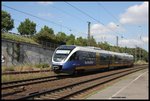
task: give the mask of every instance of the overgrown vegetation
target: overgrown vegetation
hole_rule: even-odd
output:
[[[9,71],[15,71],[15,70],[14,66],[9,66],[11,67],[2,67],[2,72]]]
[[[134,63],[136,64],[147,64],[147,62],[143,60],[139,60]]]
[[[34,38],[29,38],[17,35],[15,35],[7,33],[2,33],[1,35],[3,39],[13,40],[19,42],[24,42],[33,44],[37,44],[38,46],[38,43],[37,42],[32,39]]]
[[[50,65],[46,63],[43,63],[39,64],[24,64],[15,66],[11,66],[7,67],[6,66],[2,66],[2,72],[11,71],[25,71],[38,70],[50,69]]]
[[[41,64],[36,64],[35,67],[40,68],[48,68],[49,66],[49,64],[43,63]]]
[[[37,73],[32,73],[24,74],[10,75],[2,75],[1,78],[1,82],[7,82],[19,80],[23,80],[37,78],[42,77],[46,77],[52,75],[54,75],[53,72],[41,72]]]
[[[34,64],[36,65],[31,64],[27,64],[15,66],[5,67],[7,66],[2,66],[2,72],[11,71],[21,71],[19,72],[24,71],[39,70],[50,70],[50,66],[48,64],[42,63],[44,64]],[[24,74],[10,75],[2,75],[1,79],[3,79],[0,81],[5,82],[17,80],[22,80],[34,78],[43,77],[51,75],[53,75],[53,73],[51,72],[41,72],[37,73],[32,73]]]

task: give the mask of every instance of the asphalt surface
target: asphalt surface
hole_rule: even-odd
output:
[[[87,96],[86,99],[114,99],[112,100],[117,99],[149,99],[149,82],[148,84],[149,78],[149,74],[148,69],[145,69],[137,72],[124,77],[122,79],[115,83],[110,86],[107,87],[99,91],[97,91],[93,93],[92,94]]]

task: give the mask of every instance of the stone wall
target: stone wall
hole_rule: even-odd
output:
[[[1,45],[2,43],[1,49],[2,53],[1,51],[2,60],[1,58],[2,65],[8,66],[24,64],[37,64],[46,63],[51,64],[51,61],[52,55],[55,49],[53,48],[43,47],[38,45],[26,43],[22,43],[4,39],[1,39]]]

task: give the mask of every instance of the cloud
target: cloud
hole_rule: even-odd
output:
[[[120,26],[116,26],[118,25],[113,22],[111,22],[109,23],[105,26],[101,24],[92,24],[91,27],[91,35],[93,35],[93,36],[96,40],[98,42],[102,42],[106,41],[110,44],[112,45],[116,45],[116,36],[119,36],[119,46],[121,47],[125,47],[125,46],[130,48],[134,48],[135,46],[139,47],[143,47],[144,45],[144,47],[148,45],[148,37],[146,36],[142,36],[140,41],[140,39],[136,39],[132,38],[133,39],[125,39],[120,37],[123,35],[118,34],[114,34],[116,33],[111,30],[113,30],[120,33],[124,33],[127,31]]]
[[[106,27],[101,24],[93,24],[91,27],[91,33],[95,34],[99,33],[99,34],[103,33],[102,34],[106,33],[110,32],[109,31]]]
[[[148,39],[149,41],[148,36],[146,36],[141,38],[144,43],[148,44]]]
[[[140,5],[135,5],[128,8],[125,13],[121,14],[120,17],[120,23],[125,24],[143,24],[148,23],[148,2],[144,2]]]
[[[119,42],[119,46],[126,47],[124,46],[132,48],[137,46],[138,47],[142,47],[148,44],[148,37],[144,36],[146,37],[141,37],[141,41],[140,39],[120,39]]]
[[[109,26],[107,27],[111,29],[114,30],[118,29],[117,25],[115,23],[111,22],[106,26]]]
[[[38,2],[36,3],[44,5],[53,4],[53,2],[44,1],[42,2]]]
[[[141,46],[142,44],[142,42],[138,40],[134,39],[121,39],[123,40],[119,40],[119,46],[126,47],[124,46],[132,48],[137,46]]]
[[[106,39],[109,40],[114,40],[112,39],[116,38],[116,32],[119,34],[118,32],[125,32],[125,29],[124,29],[113,22],[108,23],[106,26],[105,26],[101,24],[95,24],[91,25],[91,35],[95,36],[93,37],[98,41],[96,42],[102,41],[106,41]]]

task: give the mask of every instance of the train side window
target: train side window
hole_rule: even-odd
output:
[[[104,60],[103,61],[107,60],[107,55],[102,53],[100,55],[100,60]]]
[[[74,60],[78,60],[78,56],[76,52],[73,54],[72,55],[70,58],[70,61]]]
[[[118,59],[117,55],[114,55],[114,60],[118,60]]]
[[[78,60],[85,60],[86,59],[85,55],[86,57],[86,53],[82,51],[78,51],[77,54]]]

